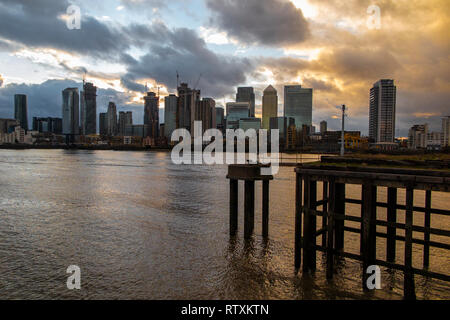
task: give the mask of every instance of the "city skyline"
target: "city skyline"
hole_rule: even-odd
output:
[[[366,24],[368,18],[367,9],[370,3],[365,1],[344,3],[301,0],[284,1],[280,0],[249,1],[249,5],[239,9],[238,1],[189,0],[188,5],[178,1],[165,4],[159,1],[102,1],[93,6],[84,1],[76,1],[82,12],[81,30],[68,30],[63,15],[69,2],[48,0],[42,5],[19,1],[13,4],[1,0],[0,45],[0,117],[10,117],[11,93],[23,93],[28,95],[30,108],[34,110],[30,117],[58,116],[59,102],[53,95],[55,88],[77,87],[81,90],[81,80],[87,73],[87,79],[98,87],[98,113],[105,112],[109,101],[115,101],[119,111],[132,110],[138,119],[143,117],[139,110],[147,82],[153,91],[161,87],[161,98],[176,91],[177,71],[181,81],[194,85],[202,74],[199,85],[204,96],[214,98],[219,106],[234,99],[236,87],[249,86],[254,88],[256,104],[256,115],[261,116],[262,92],[271,83],[278,92],[283,92],[283,84],[298,84],[315,90],[313,105],[313,123],[317,128],[321,120],[327,120],[330,129],[338,129],[340,125],[338,105],[345,103],[349,109],[348,129],[361,129],[364,134],[368,134],[368,88],[379,79],[395,79],[398,88],[397,99],[398,131],[395,135],[405,137],[411,125],[427,121],[434,130],[440,129],[440,120],[448,108],[449,93],[448,80],[449,63],[446,57],[448,20],[444,14],[449,5],[446,1],[422,1],[412,4],[406,1],[390,1],[380,4],[381,20],[380,28],[369,28]],[[253,19],[249,8],[262,10],[264,18],[274,22],[270,28],[264,28],[258,19]],[[23,34],[17,25],[27,25],[30,29],[44,31],[31,37]],[[420,32],[409,33],[418,23],[422,25]],[[279,21],[289,21],[285,27],[275,27]],[[284,102],[280,94],[279,109],[281,113]],[[135,23],[146,17],[149,23]],[[422,10],[414,10],[418,5]]]

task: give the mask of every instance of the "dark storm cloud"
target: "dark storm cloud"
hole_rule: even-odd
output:
[[[129,83],[140,79],[151,78],[173,90],[176,88],[176,70],[180,75],[180,80],[187,82],[193,87],[200,74],[202,75],[199,85],[203,96],[221,97],[225,94],[233,92],[235,86],[246,81],[246,74],[254,70],[254,65],[247,59],[236,57],[229,57],[217,54],[208,49],[204,40],[200,38],[193,30],[182,28],[170,30],[162,25],[156,25],[159,35],[163,34],[163,42],[153,42],[149,48],[149,53],[141,57],[137,63],[128,66],[128,72],[124,77],[128,82],[124,83],[130,88],[137,84]],[[150,39],[156,31],[151,27],[140,31]]]
[[[290,45],[299,43],[305,40],[309,34],[308,23],[304,17],[302,11],[294,6],[290,1],[284,0],[207,0],[207,6],[214,12],[214,16],[210,20],[212,24],[226,31],[228,35],[248,44],[277,45]]]
[[[81,13],[81,29],[68,29],[65,21],[59,18],[61,15],[66,14],[66,10],[70,3],[66,1],[56,0],[32,1],[24,1],[0,0],[0,38],[8,39],[25,45],[31,47],[50,47],[67,51],[101,57],[112,57],[128,48],[128,39],[120,31],[109,27],[90,16]]]

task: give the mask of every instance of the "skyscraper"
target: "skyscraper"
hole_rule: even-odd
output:
[[[15,94],[14,98],[15,110],[15,119],[20,122],[19,123],[23,130],[28,130],[28,124],[27,103],[27,96],[23,94]]]
[[[203,132],[209,129],[216,128],[216,117],[215,104],[215,100],[211,98],[204,98],[196,104],[195,113],[195,121],[202,121],[202,126]]]
[[[144,125],[148,125],[150,129],[149,134],[150,137],[155,139],[159,137],[159,97],[153,92],[147,92],[147,96],[144,97]]]
[[[324,120],[320,122],[320,132],[322,135],[325,134],[326,130],[327,132],[327,121]]]
[[[117,135],[118,130],[117,129],[117,123],[118,125],[117,118],[117,110],[116,106],[114,102],[109,102],[107,114],[107,135],[109,136],[113,136]]]
[[[215,108],[216,112],[216,128],[222,131],[223,133],[225,125],[224,116],[224,111],[223,107],[217,107]]]
[[[107,135],[108,133],[107,129],[108,127],[107,117],[107,113],[100,113],[99,116],[99,134],[102,135]]]
[[[250,103],[248,102],[231,102],[226,104],[226,129],[237,129],[239,126],[239,121],[240,119],[249,118],[250,110]]]
[[[132,113],[131,111],[123,112],[125,111],[120,111],[119,113],[118,128],[118,132],[119,136],[125,136],[125,129],[127,125],[132,125]]]
[[[278,114],[278,101],[277,92],[275,88],[270,84],[263,92],[262,107],[262,128],[268,130],[270,129],[270,118],[275,118]]]
[[[62,91],[62,97],[63,101],[62,106],[63,128],[63,134],[70,135],[79,135],[80,131],[79,120],[79,97],[78,88],[67,88]]]
[[[176,121],[177,119],[177,111],[178,99],[176,95],[172,94],[169,94],[171,95],[165,97],[164,116],[164,134],[166,138],[170,141],[171,136],[173,132],[177,127]]]
[[[200,90],[194,90],[188,87],[187,83],[181,83],[178,89],[178,99],[177,122],[177,128],[185,128],[190,131],[193,129],[193,124],[195,116],[195,107],[200,99]]]
[[[370,99],[369,122],[369,138],[376,143],[393,143],[395,138],[395,125],[396,103],[396,87],[394,84],[394,80],[388,79],[382,79],[372,85],[374,86],[370,90]]]
[[[450,116],[447,116],[442,118],[442,132],[441,145],[443,148],[448,147],[450,146]]]
[[[284,116],[288,118],[290,117],[294,118],[295,122],[295,126],[299,131],[304,125],[311,126],[312,122],[312,112],[313,90],[312,88],[302,88],[301,85],[288,85],[284,87]]]
[[[249,102],[250,106],[250,117],[254,117],[255,115],[255,99],[254,88],[252,87],[238,87],[236,97],[236,102]]]
[[[96,134],[96,130],[97,126],[96,121],[97,112],[96,103],[96,92],[97,88],[93,84],[88,82],[84,82],[83,87],[83,91],[81,91],[81,134],[85,135]]]

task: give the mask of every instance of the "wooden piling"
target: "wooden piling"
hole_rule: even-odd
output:
[[[363,273],[362,281],[363,289],[368,291],[367,284],[367,277],[368,279],[367,268],[371,265],[373,265],[376,259],[376,210],[377,188],[369,181],[362,184],[362,198],[363,200],[362,205],[363,209],[361,235],[361,247],[363,266],[362,274]]]
[[[315,214],[311,214],[311,210],[315,210],[317,206],[316,202],[317,200],[317,181],[309,179],[308,184],[309,184],[308,191],[308,197],[306,201],[307,211],[308,209],[308,220],[307,243],[305,251],[307,252],[307,260],[304,261],[304,266],[307,262],[310,271],[316,271],[316,237],[317,221],[317,217]]]
[[[230,215],[229,219],[230,229],[230,235],[233,236],[236,234],[238,226],[238,180],[232,179],[230,179]]]
[[[413,191],[413,187],[409,186],[406,190],[406,201],[405,224],[405,244],[404,261],[405,265],[404,278],[404,298],[408,300],[416,298],[415,294],[415,290],[414,277],[412,270],[412,245],[413,231],[412,227],[413,223],[413,198],[414,194]]]
[[[332,279],[334,271],[334,251],[333,253],[334,247],[334,219],[335,201],[331,201],[327,219],[327,236],[326,259],[326,279]],[[334,180],[329,181],[329,199],[334,199],[336,190]]]
[[[397,223],[397,188],[392,187],[388,187],[387,202],[387,223]],[[387,226],[387,239],[386,254],[386,258],[388,262],[395,262],[396,254],[396,226]]]
[[[323,193],[322,197],[323,203],[323,207],[322,214],[323,212],[322,219],[322,229],[325,230],[327,229],[327,212],[329,199],[328,192],[328,183],[327,181],[323,181]],[[325,247],[327,242],[326,240],[327,238],[327,233],[323,231],[322,236],[322,246]]]
[[[430,236],[431,216],[431,190],[426,190],[425,205],[424,226],[425,227],[424,236],[423,265],[424,269],[429,267],[429,248]]]
[[[264,237],[268,237],[269,229],[269,180],[263,180],[262,183],[262,232],[262,236]]]
[[[335,208],[334,212],[342,216],[345,216],[345,183],[336,183],[335,188],[335,197],[330,201],[335,201]],[[335,249],[342,251],[344,247],[344,229],[345,221],[342,217],[342,219],[335,219]]]
[[[304,200],[305,204],[304,206],[306,210],[303,210],[303,272],[308,272],[310,269],[310,252],[309,248],[311,243],[311,238],[310,231],[311,229],[310,224],[310,220],[311,216],[308,211],[309,207],[310,195],[309,197],[311,184],[309,176],[304,176],[304,180],[305,184],[304,189]]]
[[[295,247],[294,252],[295,258],[295,267],[296,269],[300,268],[301,264],[301,251],[302,243],[301,245],[302,237],[302,210],[301,212],[302,204],[302,176],[296,172],[296,180],[295,213]]]
[[[251,180],[245,180],[244,197],[244,238],[250,238],[253,232],[254,228],[254,210],[255,188],[255,181]]]

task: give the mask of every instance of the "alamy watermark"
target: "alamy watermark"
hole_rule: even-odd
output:
[[[371,275],[366,279],[366,286],[369,290],[380,289],[381,289],[381,271],[379,266],[377,265],[371,265],[367,267],[366,273]]]
[[[270,166],[261,168],[261,175],[270,175],[277,174],[279,169],[279,129],[270,130],[270,155],[268,152],[268,130],[263,129],[259,129],[258,132],[254,129],[249,129],[245,131],[241,129],[226,129],[226,151],[224,155],[223,150],[223,135],[221,131],[217,129],[208,129],[202,134],[202,121],[194,121],[194,138],[187,129],[182,128],[174,130],[171,137],[171,142],[179,142],[172,150],[171,157],[173,164],[205,164],[209,165],[216,164],[270,164]],[[192,140],[194,147],[194,151],[192,155]],[[246,154],[246,144],[248,144],[248,151]],[[235,152],[235,143],[236,141],[237,152]]]
[[[366,24],[368,29],[375,29],[379,30],[381,27],[381,10],[379,6],[377,5],[370,5],[367,9],[367,14],[369,15],[367,19]]]
[[[70,290],[77,289],[81,289],[81,270],[79,266],[75,265],[71,265],[67,268],[66,273],[71,274],[68,278],[66,284],[68,289]]]
[[[73,5],[71,5],[67,8],[66,13],[66,25],[69,30],[80,29],[81,29],[81,10],[79,6]]]

